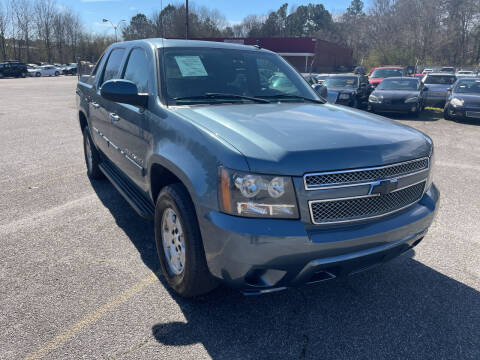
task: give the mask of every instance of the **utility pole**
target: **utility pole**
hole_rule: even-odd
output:
[[[188,0],[186,0],[186,14],[185,31],[185,39],[188,39],[189,35],[189,9]]]
[[[119,41],[118,40],[117,30],[118,28],[122,22],[126,22],[126,20],[120,20],[117,25],[113,24],[110,20],[103,18],[102,20],[104,23],[109,22],[112,26],[114,28],[115,34],[115,42]]]

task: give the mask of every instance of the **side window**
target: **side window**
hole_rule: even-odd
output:
[[[124,49],[118,48],[119,49],[115,49],[111,52],[105,67],[103,75],[103,78],[101,82],[102,84],[107,81],[113,79],[117,78],[117,77],[123,57],[124,53]]]
[[[123,77],[123,79],[131,81],[137,85],[138,91],[140,93],[149,93],[149,68],[147,56],[144,50],[139,48],[136,48],[131,51],[125,71]]]

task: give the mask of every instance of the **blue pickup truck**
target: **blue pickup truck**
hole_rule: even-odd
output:
[[[222,282],[251,294],[270,292],[302,284],[319,282],[355,273],[389,260],[415,246],[423,239],[434,218],[440,194],[433,183],[434,149],[431,139],[421,132],[374,114],[326,103],[286,61],[275,53],[253,46],[199,41],[151,39],[113,44],[108,48],[89,76],[80,77],[77,88],[78,119],[83,136],[88,177],[93,179],[108,178],[140,216],[153,219],[159,260],[166,281],[180,296],[191,297],[208,292]]]

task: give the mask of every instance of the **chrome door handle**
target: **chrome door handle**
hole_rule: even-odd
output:
[[[91,105],[96,109],[97,109],[101,106],[99,104],[95,102],[91,102]]]
[[[111,122],[118,122],[120,118],[119,116],[114,113],[110,113],[109,115],[111,120],[113,121]]]

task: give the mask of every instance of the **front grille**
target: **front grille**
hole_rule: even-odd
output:
[[[313,190],[324,185],[343,184],[374,181],[393,177],[397,177],[428,169],[428,158],[423,158],[421,159],[380,167],[356,170],[343,171],[339,172],[331,172],[312,174],[308,174],[304,177],[306,189],[309,190]]]
[[[420,200],[423,195],[426,181],[383,195],[362,197],[309,202],[313,224],[324,224],[360,220],[376,217],[389,214],[411,205]]]
[[[480,111],[467,111],[466,114],[467,117],[478,118],[480,118]]]

